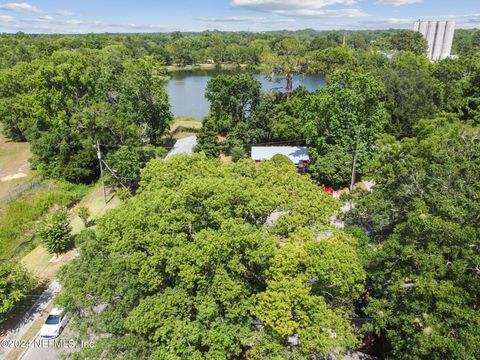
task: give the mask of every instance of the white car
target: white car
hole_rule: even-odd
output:
[[[48,339],[54,339],[58,337],[61,333],[66,325],[68,321],[68,316],[65,315],[63,309],[58,308],[54,308],[50,313],[40,331],[40,337]]]

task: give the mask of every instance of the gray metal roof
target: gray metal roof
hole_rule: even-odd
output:
[[[177,140],[177,141],[174,146],[169,152],[166,157],[167,158],[177,154],[191,154],[193,153],[193,149],[197,144],[197,140],[196,136],[192,136],[181,139]]]
[[[297,164],[302,161],[308,161],[310,160],[307,147],[278,146],[266,147],[254,146],[251,151],[251,155],[252,159],[256,161],[265,160],[270,160],[274,156],[278,154],[284,155],[288,157],[293,163]]]

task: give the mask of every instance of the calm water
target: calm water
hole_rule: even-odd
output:
[[[204,96],[206,86],[208,81],[212,78],[226,72],[214,70],[196,70],[192,71],[185,71],[173,72],[170,79],[165,86],[167,92],[174,116],[189,116],[201,119],[208,115],[209,109],[209,103]],[[294,87],[304,86],[308,91],[313,92],[317,90],[319,86],[325,86],[326,82],[322,75],[309,75],[305,76],[296,76],[294,79]],[[276,89],[283,90],[285,86],[285,81],[277,82],[272,82],[266,79],[264,75],[256,74],[255,76],[262,84],[264,90]]]

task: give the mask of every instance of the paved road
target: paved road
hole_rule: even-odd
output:
[[[60,359],[60,355],[63,354],[79,351],[81,349],[73,339],[73,335],[69,329],[69,324],[67,324],[63,332],[57,339],[48,341],[41,339],[38,334],[35,338],[35,342],[29,346],[25,352],[20,356],[18,360],[55,360]],[[84,345],[88,347],[88,344]]]
[[[52,345],[48,346],[48,344],[52,342],[41,341],[39,335],[37,335],[34,340],[35,340],[35,345],[32,344],[19,358],[19,360],[56,360],[60,358],[57,352]]]
[[[57,281],[53,281],[50,285],[41,295],[30,309],[24,316],[16,325],[5,338],[4,340],[12,343],[17,342],[22,338],[30,327],[38,318],[42,313],[56,294],[60,291],[61,285]],[[0,359],[4,358],[12,349],[8,347],[0,347]]]

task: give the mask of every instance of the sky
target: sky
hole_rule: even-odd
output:
[[[309,28],[320,30],[345,29],[368,29],[413,28],[413,22],[418,19],[429,20],[455,20],[458,28],[480,28],[480,0],[156,0],[78,0],[74,1],[56,0],[43,0],[23,2],[10,2],[0,0],[0,32],[14,33],[20,31],[29,33],[156,32],[218,30],[227,31],[252,31],[293,30]]]

